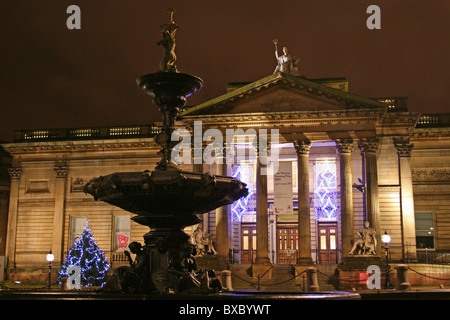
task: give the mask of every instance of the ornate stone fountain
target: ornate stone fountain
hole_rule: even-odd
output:
[[[156,44],[163,46],[164,52],[159,72],[147,74],[137,79],[138,86],[153,97],[153,103],[160,111],[163,119],[161,131],[156,137],[156,141],[161,147],[160,153],[161,157],[153,171],[135,172],[120,172],[93,179],[84,186],[84,191],[92,195],[95,199],[105,202],[136,214],[131,220],[149,227],[150,231],[144,235],[144,247],[134,242],[130,249],[137,256],[131,267],[120,267],[105,286],[108,290],[123,292],[195,292],[203,285],[209,274],[195,274],[195,265],[192,259],[188,235],[182,229],[201,222],[199,215],[231,203],[247,195],[248,191],[245,184],[231,177],[219,176],[182,171],[178,165],[172,161],[171,154],[173,148],[178,142],[170,140],[175,127],[175,120],[181,107],[185,105],[187,97],[201,89],[203,82],[200,78],[179,72],[175,65],[175,33],[179,27],[173,20],[173,10],[169,10],[170,20],[161,26],[162,40]]]

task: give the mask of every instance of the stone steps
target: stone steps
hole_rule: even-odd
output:
[[[328,282],[330,278],[334,273],[336,268],[337,268],[337,264],[324,264],[320,265],[316,265],[317,271],[318,269],[318,274],[317,274],[320,291],[333,291],[337,289],[331,284],[329,283]]]
[[[259,286],[260,291],[296,292],[301,292],[307,280],[300,276],[294,277],[291,265],[274,265],[272,271],[272,279],[260,279]],[[231,264],[232,280],[232,284],[233,290],[258,290],[258,280],[251,277],[251,264]],[[338,265],[318,265],[314,266],[318,269],[318,282],[320,291],[332,291],[336,290],[333,285],[328,283],[329,278],[334,272],[337,266]]]
[[[296,292],[303,290],[299,285],[300,283],[297,279],[293,279],[293,275],[290,266],[286,265],[275,265],[272,270],[272,278],[270,279],[261,278],[259,282],[259,291]],[[233,290],[258,290],[258,280],[252,278],[249,271],[251,270],[251,265],[231,265],[232,279]]]

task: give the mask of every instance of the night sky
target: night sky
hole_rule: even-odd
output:
[[[450,0],[371,0],[239,0],[215,1],[186,0],[174,1],[138,0],[0,0],[0,111],[0,140],[12,142],[14,130],[31,129],[147,124],[161,119],[149,97],[137,86],[135,80],[142,75],[158,71],[162,48],[155,44],[161,39],[160,26],[168,20],[167,8],[175,8],[174,21],[182,27],[177,31],[177,67],[181,72],[193,74],[205,80],[204,87],[188,100],[188,105],[194,105],[224,94],[227,82],[254,81],[272,74],[276,65],[273,38],[279,39],[279,48],[286,46],[291,54],[300,58],[300,73],[308,78],[347,77],[350,93],[371,97],[408,96],[408,110],[427,113],[450,112],[450,35]],[[81,8],[81,30],[70,30],[66,27],[67,7],[74,4]],[[381,8],[381,30],[370,30],[366,27],[367,7],[374,4]]]

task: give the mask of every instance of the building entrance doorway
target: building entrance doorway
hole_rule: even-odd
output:
[[[318,226],[318,245],[318,249],[319,263],[324,264],[333,264],[338,263],[337,258],[338,260],[337,249],[337,223],[333,222],[329,222],[325,223],[319,223]]]
[[[256,224],[242,224],[241,228],[242,240],[241,263],[246,264],[253,263],[256,257],[257,241],[256,236],[257,238],[256,231]]]
[[[298,256],[298,228],[297,224],[290,224],[279,223],[277,226],[277,264],[295,264]]]

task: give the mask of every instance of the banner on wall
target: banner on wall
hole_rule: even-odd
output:
[[[130,237],[129,235],[121,234],[117,234],[117,249],[125,249],[127,248],[129,244]]]
[[[279,161],[279,167],[278,171],[274,176],[274,210],[275,214],[293,214],[293,210],[292,171],[292,161]]]

